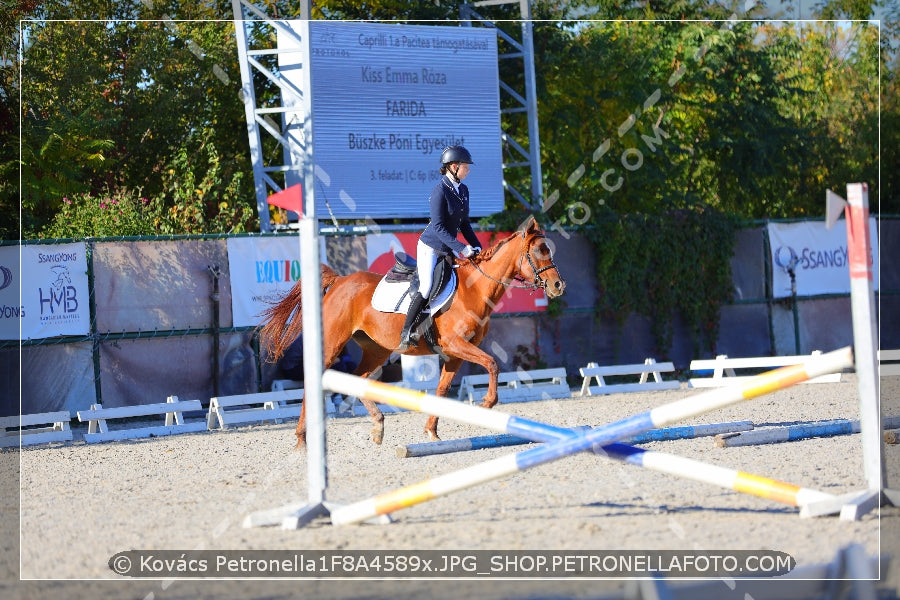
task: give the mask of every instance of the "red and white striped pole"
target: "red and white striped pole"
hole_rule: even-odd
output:
[[[877,351],[878,345],[874,289],[873,258],[869,221],[868,185],[864,183],[847,184],[847,201],[828,190],[826,197],[827,227],[831,227],[836,222],[842,205],[847,225],[847,241],[855,365],[858,380],[860,424],[863,451],[864,473],[868,488],[867,492],[841,509],[841,520],[855,520],[881,504],[886,476],[884,468]]]
[[[869,489],[882,491],[884,483],[883,448],[881,441],[882,423],[880,405],[877,353],[878,344],[873,277],[873,257],[869,224],[869,211],[868,188],[866,183],[847,184],[847,205],[845,209],[848,240],[848,260],[850,273],[852,322],[854,334],[855,361],[860,397],[860,420],[865,474]]]

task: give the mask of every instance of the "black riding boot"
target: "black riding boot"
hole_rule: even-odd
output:
[[[426,304],[426,300],[417,290],[412,297],[404,325],[400,335],[400,344],[398,348],[398,352],[403,352],[413,345],[411,337],[411,333],[420,313]]]

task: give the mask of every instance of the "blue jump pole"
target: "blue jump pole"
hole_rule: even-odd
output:
[[[510,434],[497,434],[450,440],[445,440],[397,446],[396,451],[400,458],[422,457],[434,455],[535,443],[534,441]],[[667,441],[749,431],[754,427],[752,421],[738,421],[729,423],[720,423],[653,429],[645,433],[627,438],[620,442],[624,444],[640,444],[658,441]],[[573,428],[573,431],[587,431],[588,427]]]

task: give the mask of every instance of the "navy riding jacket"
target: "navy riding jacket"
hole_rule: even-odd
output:
[[[452,251],[457,254],[464,249],[465,245],[457,239],[457,234],[461,232],[470,246],[481,246],[469,222],[469,194],[467,186],[461,182],[458,194],[449,178],[445,175],[437,185],[433,188],[430,199],[430,222],[420,237],[421,241],[437,251],[445,253]]]

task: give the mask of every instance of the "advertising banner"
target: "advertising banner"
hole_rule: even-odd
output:
[[[281,299],[301,277],[299,237],[243,237],[227,239],[228,260],[231,284],[233,323],[235,327],[261,325],[260,315],[270,304]],[[320,237],[320,261],[326,263],[325,238]]]
[[[827,229],[824,222],[768,223],[768,229],[773,287],[772,293],[775,298],[789,297],[791,293],[790,269],[794,270],[796,281],[797,295],[802,296],[829,294],[846,294],[850,292],[850,281],[848,259],[846,222],[840,220],[831,230]],[[874,289],[879,289],[878,275],[879,265],[877,228],[875,218],[870,218],[869,222],[872,253],[870,260],[874,270]]]
[[[311,85],[312,128],[316,183],[316,213],[321,218],[329,217],[329,210],[338,218],[428,217],[430,191],[439,179],[440,156],[445,146],[463,145],[471,152],[475,164],[466,182],[471,191],[471,215],[478,217],[503,210],[502,160],[496,32],[488,28],[312,21],[299,21],[285,21],[290,30],[278,32],[279,58],[279,73],[289,85],[282,98],[286,107],[302,107],[307,86]],[[303,115],[299,112],[285,115],[291,161],[302,161],[309,151],[300,131]],[[311,56],[290,50],[299,48],[304,35],[309,37]],[[303,69],[308,69],[312,84],[304,84]]]
[[[411,233],[371,234],[366,236],[367,252],[370,271],[383,274],[387,272],[395,262],[394,255],[397,251],[402,251],[414,258],[416,257],[416,246],[421,233]],[[510,286],[497,305],[493,313],[541,312],[547,309],[547,298],[542,290],[528,290]],[[476,236],[482,243],[482,248],[486,248],[500,240],[510,235],[510,233],[497,233],[493,239],[490,232],[476,232]],[[522,285],[514,281],[515,286]]]
[[[35,339],[62,336],[88,335],[90,331],[90,314],[86,251],[84,243],[24,246],[8,246],[0,248],[0,338],[7,340],[18,340],[21,327],[21,339]]]

